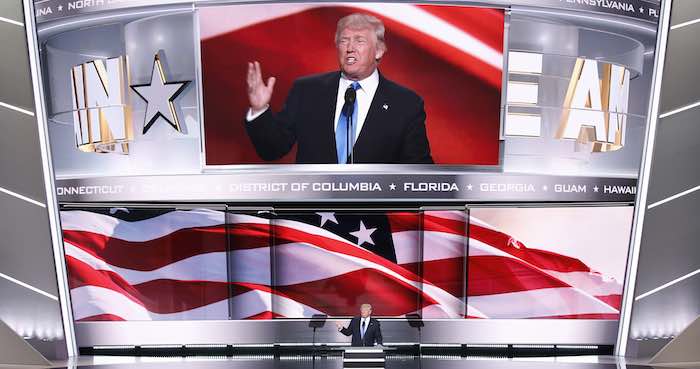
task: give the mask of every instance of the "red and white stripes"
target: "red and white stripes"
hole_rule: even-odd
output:
[[[388,213],[397,260],[393,263],[323,228],[292,220],[270,220],[250,215],[228,214],[228,224],[224,212],[202,209],[174,211],[148,219],[130,222],[88,211],[65,211],[61,213],[75,320],[165,320],[298,318],[323,313],[333,316],[353,315],[360,303],[370,301],[379,315],[398,316],[419,312],[426,318],[617,318],[621,285],[591,270],[578,259],[526,247],[506,235],[473,218],[468,228],[466,218],[462,212],[428,211],[419,216],[414,213]]]

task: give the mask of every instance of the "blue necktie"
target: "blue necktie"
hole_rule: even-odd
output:
[[[364,337],[366,330],[367,326],[366,328],[366,321],[363,320],[362,323],[361,335],[361,339],[364,339]]]
[[[339,164],[346,164],[349,155],[349,151],[347,147],[348,139],[348,120],[344,111],[341,112],[335,133],[336,137],[337,159]],[[355,128],[357,124],[357,118],[358,106],[357,99],[355,99],[353,112],[352,115],[351,138],[351,145],[350,149],[351,151],[355,140]],[[359,83],[355,81],[351,85],[354,90],[357,90],[361,87]]]

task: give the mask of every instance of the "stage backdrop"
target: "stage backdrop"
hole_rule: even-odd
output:
[[[244,118],[249,106],[246,90],[247,62],[260,60],[264,80],[273,75],[277,78],[271,104],[274,111],[280,111],[293,81],[300,77],[339,69],[334,42],[336,23],[342,17],[356,11],[375,15],[385,23],[387,51],[378,68],[388,78],[414,91],[425,100],[427,134],[435,164],[496,165],[499,158],[499,135],[504,34],[504,14],[502,10],[457,6],[378,3],[334,4],[314,4],[264,4],[205,7],[199,10],[204,104],[204,128],[206,163],[210,165],[264,163],[257,155],[244,127]],[[290,163],[294,161],[295,148],[275,163]]]
[[[61,210],[61,215],[74,317],[78,321],[117,320],[198,320],[308,318],[320,312],[336,318],[356,315],[360,304],[370,302],[377,316],[398,318],[417,313],[428,319],[460,319],[541,318],[554,319],[618,319],[632,211],[630,207],[513,208],[485,208],[466,211],[343,211],[325,210],[291,211],[277,210],[275,215],[205,209],[179,210],[172,208],[151,209],[122,207]]]

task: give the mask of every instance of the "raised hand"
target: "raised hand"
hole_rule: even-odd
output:
[[[250,105],[254,113],[258,112],[266,108],[266,107],[270,102],[276,79],[275,77],[269,77],[266,85],[262,78],[262,74],[260,64],[258,61],[248,63],[247,80],[247,89]]]

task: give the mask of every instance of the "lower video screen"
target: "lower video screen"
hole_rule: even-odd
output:
[[[361,304],[370,303],[375,316],[400,319],[417,315],[425,319],[618,319],[633,207],[486,207],[446,210],[411,209],[353,210],[342,209],[253,211],[221,207],[186,209],[165,206],[160,208],[110,207],[62,208],[61,217],[74,318],[78,321],[305,319],[321,313],[336,318],[358,315]]]
[[[565,319],[618,319],[621,299],[633,210],[632,206],[617,207],[494,208],[478,208],[470,210],[467,298],[469,318],[509,318],[513,319],[534,318]]]

